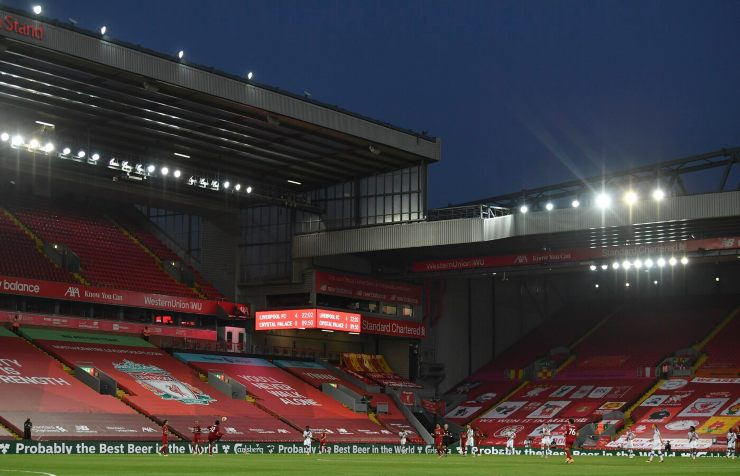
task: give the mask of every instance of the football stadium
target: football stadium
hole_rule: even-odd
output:
[[[533,177],[531,187],[431,209],[427,173],[441,159],[442,139],[399,127],[239,76],[123,41],[33,12],[1,7],[0,18],[0,473],[49,475],[248,474],[670,474],[738,474],[735,450],[740,418],[740,147],[722,148],[544,186]],[[711,178],[710,190],[695,188],[697,174]]]

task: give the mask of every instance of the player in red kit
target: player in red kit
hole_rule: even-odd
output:
[[[443,456],[443,445],[444,431],[438,423],[434,430],[433,436],[434,438],[434,444],[437,451],[438,458]]]
[[[325,453],[326,449],[327,436],[325,432],[322,431],[319,438],[319,445],[320,445],[319,449],[319,453],[321,454]]]
[[[220,429],[220,420],[215,420],[214,424],[209,427],[208,439],[209,445],[209,456],[213,454],[212,450],[215,443],[220,440],[223,435]]]
[[[193,454],[200,454],[201,450],[200,445],[200,440],[202,429],[200,425],[199,421],[195,421],[195,425],[192,429],[193,435]]]
[[[162,423],[162,445],[158,453],[163,456],[168,456],[168,434],[169,432],[168,421],[166,418]]]
[[[577,430],[574,424],[574,419],[570,418],[566,427],[565,436],[565,444],[566,462],[571,465],[574,461],[571,455],[571,449],[575,442],[577,434]]]

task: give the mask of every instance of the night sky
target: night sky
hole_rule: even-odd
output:
[[[297,93],[310,92],[313,98],[406,128],[427,132],[442,139],[442,161],[430,168],[430,206],[439,206],[534,187],[640,164],[676,158],[740,145],[740,1],[371,1],[273,1],[51,0],[39,1],[48,17],[64,20],[72,16],[81,27],[96,30],[107,24],[109,36],[173,55],[183,48],[187,60],[238,74],[254,71],[255,80]],[[3,3],[28,10],[34,2],[12,1]]]

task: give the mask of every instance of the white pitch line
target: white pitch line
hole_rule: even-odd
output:
[[[21,470],[0,469],[1,472],[11,472],[18,473],[35,474],[47,476],[55,476],[57,475],[51,473],[41,472],[22,470]]]

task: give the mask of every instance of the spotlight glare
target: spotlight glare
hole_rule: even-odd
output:
[[[241,185],[237,183],[234,188],[236,191],[240,191],[241,189]]]
[[[55,148],[54,144],[50,142],[49,142],[43,147],[44,152],[49,153],[53,152]]]
[[[65,147],[62,151],[63,154],[65,155],[69,155],[71,153],[71,149],[69,147]]]
[[[250,194],[252,191],[252,187],[250,186],[249,185],[246,189],[247,194]]]
[[[597,270],[597,266],[592,264],[592,266],[591,264],[589,268],[591,271],[595,271]]]
[[[224,189],[228,189],[230,187],[230,183],[229,181],[225,181],[223,184]]]
[[[33,13],[37,15],[39,15],[42,13],[42,9],[41,5],[34,5],[32,8]]]
[[[637,202],[638,198],[636,192],[630,190],[625,194],[624,198],[625,202],[629,205],[633,205]]]
[[[165,166],[161,168],[161,173],[163,176],[167,176],[169,173],[169,168]]]
[[[620,266],[619,262],[615,261],[612,265],[612,269],[617,270],[621,267]]]
[[[147,166],[147,172],[152,173],[156,170],[156,168],[155,166],[150,164],[150,165]]]
[[[302,185],[302,182],[297,181],[289,179],[288,178],[287,182],[293,184],[298,185]]]
[[[608,208],[610,206],[611,202],[611,197],[605,193],[602,193],[596,196],[596,204],[599,208],[604,209]]]
[[[593,286],[597,289],[599,288],[599,284],[598,283]]]
[[[677,261],[675,257],[671,257],[668,261],[668,262],[670,265],[671,266],[675,266],[677,263]]]
[[[653,260],[649,258],[647,259],[646,259],[644,263],[647,269],[648,268],[652,268],[654,264]]]
[[[520,207],[520,211],[522,214],[526,214],[528,212],[528,208],[527,205],[523,205]]]
[[[29,142],[29,148],[34,149],[36,149],[40,147],[40,143],[37,138],[32,138]]]
[[[682,265],[687,265],[689,261],[687,257],[683,256],[680,261]]]
[[[602,264],[601,267],[602,270],[606,270],[608,269],[608,265],[606,264]]]
[[[661,268],[665,266],[666,262],[666,260],[662,257],[657,260],[657,266]]]
[[[173,174],[175,178],[179,178],[181,175],[181,171],[179,170],[175,170]]]
[[[631,264],[628,260],[624,260],[622,264],[623,269],[627,270],[631,268]]]
[[[635,261],[634,259],[633,265],[636,269],[640,269],[641,268],[643,264],[641,260],[640,259],[636,259]]]
[[[716,276],[715,278],[715,282],[719,282],[720,280],[719,276]]]
[[[572,208],[577,208],[581,205],[580,204],[579,200],[573,200],[571,204]]]
[[[2,132],[0,135],[0,140],[2,140],[2,142],[7,142],[10,138],[9,134],[6,132]]]
[[[98,153],[94,153],[91,157],[93,161],[95,161],[99,160],[100,156]]]
[[[548,202],[545,207],[547,211],[551,211],[555,208],[554,207],[553,203],[549,202]]]
[[[653,191],[652,196],[654,200],[659,201],[660,201],[665,198],[665,193],[662,189],[658,188]]]
[[[179,59],[182,59],[184,56],[184,51],[182,50],[180,50],[177,55]]]
[[[77,155],[80,159],[81,158],[85,157],[86,153],[84,150],[80,150]]]
[[[253,72],[249,71],[247,75],[247,79],[250,80],[253,78]]]
[[[105,25],[101,27],[100,31],[101,35],[105,35],[107,31],[107,25],[106,27]]]
[[[625,287],[630,287],[630,283],[628,282],[626,282],[625,285]]]
[[[16,147],[19,146],[23,144],[23,137],[19,135],[16,135],[12,137],[11,141],[11,145]]]
[[[658,285],[658,280],[655,280],[653,281],[654,285]]]

